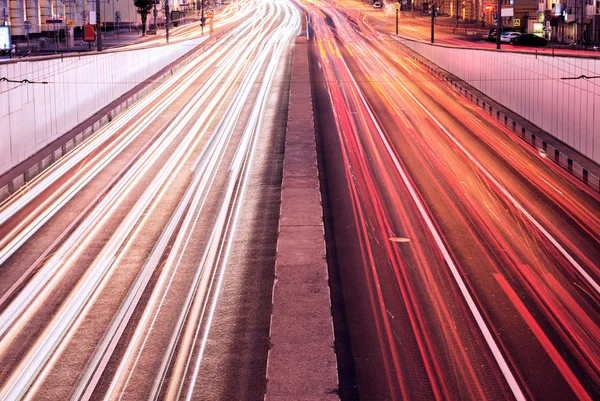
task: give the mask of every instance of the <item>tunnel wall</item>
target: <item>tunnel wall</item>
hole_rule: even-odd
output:
[[[571,57],[544,55],[532,53],[501,52],[479,49],[470,49],[441,46],[402,38],[395,38],[400,42],[447,71],[458,77],[496,101],[596,162],[600,164],[600,79],[585,79],[565,80],[560,78],[585,76],[600,76],[600,58]]]
[[[194,48],[207,38],[204,37],[169,45],[145,49],[111,51],[95,54],[60,57],[31,61],[22,61],[4,64],[0,64],[0,78],[5,77],[10,80],[21,81],[25,79],[34,82],[48,82],[47,84],[37,83],[24,84],[20,83],[0,82],[0,176],[93,115],[107,105],[121,96]]]

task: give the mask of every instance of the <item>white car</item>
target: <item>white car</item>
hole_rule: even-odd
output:
[[[522,32],[503,32],[500,38],[501,42],[506,43],[510,43],[512,39],[522,34],[520,33]]]
[[[380,1],[376,1],[373,3],[373,7],[376,8],[382,8],[382,3]]]

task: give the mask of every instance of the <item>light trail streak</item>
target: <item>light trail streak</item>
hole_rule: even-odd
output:
[[[356,83],[352,80],[355,90],[359,97],[361,102],[373,123],[375,129],[381,138],[391,159],[393,160],[397,170],[408,189],[413,201],[416,204],[432,235],[455,279],[479,327],[483,334],[488,345],[492,351],[517,400],[524,400],[525,398],[496,343],[467,288],[446,247],[430,217],[423,205],[404,169],[401,166],[395,154],[388,142],[385,135],[377,123],[376,119],[361,93]]]
[[[367,112],[370,112],[366,106],[364,102],[364,98],[361,98],[360,93],[355,90],[354,91],[358,95],[352,95],[357,97],[357,101],[362,102],[362,107],[356,105],[350,107],[356,110],[361,110],[359,111],[367,110]],[[370,120],[369,125],[370,123],[373,130],[377,130],[378,126],[376,121],[372,115],[362,116],[360,117],[363,118],[363,122],[365,118]],[[349,72],[345,66],[342,60],[341,65],[343,66],[339,67],[343,69],[345,68],[347,72],[346,77],[342,78],[342,81],[350,83],[353,79],[349,76]],[[444,397],[441,392],[441,388],[438,392],[438,397]],[[336,106],[335,110],[339,112],[342,108],[340,106]],[[387,318],[385,312],[383,315],[384,321],[388,319]],[[434,369],[435,365],[430,365],[430,369]],[[400,374],[400,369],[396,368],[395,370]],[[347,131],[347,128],[342,128],[342,131]],[[417,320],[413,323],[418,325]],[[419,319],[416,315],[414,319]],[[385,325],[387,325],[389,330],[389,323]],[[363,218],[359,218],[359,220],[363,220]],[[425,337],[422,341],[426,341]],[[423,348],[426,345],[423,343]],[[332,44],[330,41],[330,47]],[[346,140],[343,137],[342,140]],[[340,57],[335,57],[338,59]],[[354,89],[358,89],[357,87]],[[323,61],[326,62],[326,60]]]
[[[600,286],[589,274],[565,249],[526,209],[516,200],[512,194],[508,192],[504,186],[500,184],[498,180],[468,151],[410,91],[400,82],[397,83],[404,88],[407,94],[439,127],[468,158],[488,179],[529,221],[541,232],[576,269],[595,291],[600,295]]]
[[[366,280],[376,333],[393,399],[462,399],[543,398],[545,390],[528,373],[533,365],[544,363],[549,385],[564,381],[565,397],[589,398],[600,385],[598,258],[597,245],[600,239],[599,198],[533,150],[523,149],[507,130],[432,78],[357,15],[342,12],[324,0],[303,1],[312,18],[318,58],[333,111]],[[218,15],[220,27],[238,24],[223,34],[204,53],[70,154],[0,206],[0,265],[11,263],[44,228],[142,137],[150,141],[133,153],[73,220],[0,298],[0,363],[7,367],[0,377],[0,399],[40,399],[62,359],[77,347],[77,333],[111,291],[111,280],[131,278],[122,299],[116,299],[111,321],[94,329],[99,337],[69,397],[90,400],[103,376],[109,385],[104,399],[190,399],[195,397],[210,329],[246,191],[274,73],[299,24],[297,11],[287,0],[249,1],[233,5]],[[141,240],[154,215],[164,206],[178,175],[186,176],[179,193],[139,268],[126,276],[119,268]],[[87,251],[94,253],[69,294],[58,296],[60,286],[82,262]],[[125,206],[130,209],[96,252],[92,244]],[[27,342],[26,333],[51,301],[61,303],[39,324],[35,339]],[[199,34],[191,26],[176,32],[177,41]],[[544,352],[549,359],[528,361],[526,349]],[[27,349],[13,361],[6,361],[16,347]],[[133,322],[130,339],[124,329]]]
[[[12,374],[13,379],[7,383],[6,388],[11,392],[2,392],[0,396],[11,398],[23,396],[35,378],[64,338],[65,333],[72,332],[80,316],[85,316],[82,312],[94,293],[102,289],[105,276],[118,265],[119,260],[123,257],[144,222],[143,217],[150,215],[152,202],[161,197],[182,167],[182,161],[200,141],[201,137],[188,133],[179,145],[177,150],[165,165],[160,174],[148,188],[109,242],[88,271],[88,273],[75,289],[58,314],[17,371]],[[162,141],[158,141],[155,148],[165,150],[170,144],[167,140],[173,141],[181,135],[183,129],[198,110],[201,103],[193,101],[186,106],[187,110],[180,114],[181,121],[173,125],[171,132],[161,136]],[[136,184],[125,179],[119,183],[126,190],[120,194],[122,199]],[[130,171],[138,177],[143,176],[154,162],[143,161],[144,169]],[[69,260],[57,260],[55,266],[68,270]],[[106,197],[113,210],[119,207],[119,202]],[[12,305],[25,306],[19,295]],[[105,218],[110,215],[110,211],[97,210]],[[89,224],[95,227],[101,226],[101,222],[93,221]],[[157,156],[148,151],[144,156]],[[206,96],[206,93],[198,93],[197,97]],[[2,342],[7,338],[12,336],[5,336]],[[55,282],[59,276],[55,275]],[[197,129],[190,132],[196,133]]]
[[[203,55],[196,60],[183,68],[151,94],[140,101],[114,120],[112,124],[63,158],[54,166],[31,182],[26,193],[7,204],[0,211],[0,227],[33,200],[40,196],[69,171],[92,156],[92,168],[85,172],[82,177],[75,175],[63,184],[58,193],[58,202],[53,195],[46,199],[16,227],[0,241],[0,264],[4,262],[45,223],[131,143],[153,120],[155,115],[167,109],[186,89],[187,85],[180,85],[176,90],[172,91],[164,101],[155,104],[160,95],[168,91],[176,80],[187,76],[186,80],[189,84],[200,76],[201,70],[191,73],[203,60],[207,56]],[[114,145],[100,154],[94,155],[98,148],[112,140],[114,135],[127,125],[135,115],[154,104],[135,124],[127,129],[126,134]]]
[[[145,107],[152,105],[162,93],[169,91],[176,80],[184,77],[184,82],[169,93],[167,98],[147,111],[141,119],[137,120],[138,124],[129,128],[125,136],[109,154],[103,153],[88,161],[94,168],[87,171],[83,177],[76,181],[77,175],[62,185],[66,192],[56,200],[52,197],[47,198],[28,218],[39,216],[27,226],[25,218],[14,230],[3,239],[13,237],[12,241],[0,250],[0,265],[24,243],[104,168],[141,134],[149,125],[157,114],[167,109],[184,91],[194,81],[217,59],[227,53],[233,45],[230,39],[245,32],[249,27],[240,26],[225,37],[226,43],[214,51],[205,52],[193,63],[189,64],[151,94],[115,120],[112,124],[75,152],[71,154],[51,171],[41,176],[30,185],[30,190],[22,197],[0,212],[0,218],[7,219],[13,216],[26,205],[46,190],[69,170],[87,158],[100,146],[114,135]],[[9,308],[20,310],[10,314],[10,321],[2,323],[2,319],[8,314],[0,314],[0,337],[12,322],[14,318],[30,301],[25,301],[23,296]],[[205,99],[210,91],[215,90],[219,83],[220,76],[216,75],[204,88],[205,94],[201,99]],[[35,279],[41,283],[38,289],[45,283],[44,278],[50,277],[54,272],[46,263],[44,269],[47,273]],[[75,233],[74,238],[85,238],[83,226],[80,226],[79,231]],[[0,305],[13,293],[12,289],[0,298]],[[14,291],[27,276],[26,275],[13,286]],[[99,216],[103,213],[97,211],[95,215]],[[248,43],[248,38],[240,43]],[[89,227],[95,225],[90,222]],[[36,267],[32,266],[29,271]]]
[[[186,89],[193,82],[199,77],[206,68],[228,51],[233,45],[232,38],[244,35],[249,28],[247,24],[238,26],[223,37],[224,46],[217,48],[211,47],[196,59],[182,68],[156,90],[116,118],[106,129],[63,158],[54,166],[32,181],[28,186],[28,191],[13,202],[5,201],[0,210],[0,227],[33,200],[39,196],[63,176],[68,171],[91,156],[100,162],[94,163],[95,168],[87,172],[86,176],[77,180],[76,176],[64,183],[62,187],[64,192],[59,202],[54,202],[53,207],[49,207],[53,199],[49,198],[7,235],[3,237],[0,243],[0,264],[7,260],[14,252],[89,182],[147,127],[157,114],[167,109]],[[135,125],[129,128],[129,135],[122,138],[118,144],[111,153],[94,155],[95,151],[104,143],[108,143],[118,131],[131,121],[132,117],[151,106],[142,118],[137,120]],[[178,86],[177,90],[171,91],[172,84],[183,77],[188,84]],[[167,99],[157,103],[157,98],[169,91]],[[33,222],[31,216],[38,216]],[[7,243],[8,238],[12,242]]]
[[[221,258],[217,257],[221,252],[215,251],[222,248],[222,239],[224,227],[224,217],[219,217],[221,223],[217,223],[213,232],[209,246],[198,269],[187,297],[176,327],[165,353],[165,357],[162,362],[150,398],[155,400],[160,396],[167,368],[171,363],[176,345],[180,343],[180,338],[185,324],[187,328],[185,332],[193,332],[201,329],[198,324],[201,319],[198,314],[203,315],[208,303],[206,295],[212,286],[212,280],[217,271],[216,264]],[[273,42],[278,43],[281,41],[285,44],[291,38],[284,36],[294,32],[294,27],[284,25],[281,26],[265,40],[259,41],[268,44],[267,48],[264,46],[257,52],[261,55],[253,64],[250,71],[251,76],[244,79],[245,86],[237,93],[238,99],[232,103],[229,110],[225,114],[221,123],[223,128],[217,128],[214,135],[222,141],[230,134],[238,118],[241,111],[241,107],[245,102],[262,66],[269,56],[270,61],[269,70],[272,72],[281,55],[280,51],[272,55],[270,48]],[[172,390],[166,394],[168,399],[178,398],[173,391],[179,394],[182,389],[184,373],[183,372],[187,370],[196,340],[190,338],[190,333],[184,336],[184,345],[179,345],[178,359],[183,359],[185,363],[175,363],[175,372],[171,373],[172,377],[171,381],[178,380],[180,385],[172,384],[169,388]],[[131,342],[128,351],[128,357],[124,359],[124,363],[120,366],[120,371],[124,372],[128,370],[132,372],[133,367],[126,368],[126,361],[133,361],[137,360],[145,345],[148,336],[152,330],[144,328],[147,322],[139,325],[135,335],[136,340]],[[160,299],[159,304],[146,309],[147,312],[141,320],[148,321],[151,319],[153,324],[160,311],[161,306],[164,299],[164,295],[168,290],[168,286],[167,289],[154,292]],[[248,151],[241,151],[244,147],[240,145],[237,150],[230,171],[239,171],[242,166],[240,165],[239,158]],[[259,99],[269,93],[265,89],[265,85],[270,86],[272,77],[263,81],[263,86],[259,95]],[[223,203],[226,207],[222,209],[220,216],[228,210],[231,202],[227,196]],[[238,181],[238,174],[234,174],[229,180],[229,188]],[[113,381],[107,399],[116,391],[117,385],[117,381]],[[298,25],[297,16],[287,5],[287,12],[294,16],[296,29]],[[251,136],[246,131],[242,136],[242,144],[246,143]],[[255,109],[253,114],[262,113],[264,108],[264,102],[259,109]],[[260,124],[255,122],[256,125],[252,135],[255,135]],[[221,263],[223,269],[220,274],[221,278],[224,271],[225,259]],[[210,318],[204,333],[207,333],[210,326]],[[138,349],[136,357],[132,355],[134,349]],[[213,308],[216,300],[217,293],[213,297]],[[192,303],[195,304],[200,302],[197,307],[192,307]],[[184,228],[179,232],[187,232],[188,230]],[[255,117],[250,117],[250,121],[255,121]],[[190,213],[190,217],[200,212]],[[142,341],[142,333],[147,333]],[[180,245],[176,244],[173,249],[177,249]],[[220,154],[220,151],[214,152],[210,154]],[[155,317],[151,317],[151,312],[156,309],[153,313]],[[127,386],[128,378],[123,386]],[[197,374],[197,370],[194,375],[194,381]],[[193,386],[191,386],[189,391],[193,391]],[[277,46],[281,50],[281,44]],[[186,346],[185,338],[188,338]],[[215,163],[210,164],[216,167]],[[199,165],[204,167],[204,163]],[[188,226],[184,222],[184,227]],[[265,76],[269,77],[268,72]],[[194,224],[197,219],[195,216]],[[200,352],[200,357],[200,361],[202,352]],[[159,294],[163,294],[162,298]]]
[[[191,362],[191,355],[196,355],[192,382],[186,393],[192,394],[205,344],[238,219],[266,103],[276,68],[283,58],[283,52],[299,29],[299,13],[290,2],[283,0],[273,3],[262,1],[248,2],[247,10],[261,17],[246,20],[219,38],[218,45],[212,47],[91,139],[68,155],[31,184],[31,191],[14,196],[0,208],[0,227],[28,208],[32,209],[26,220],[2,237],[2,263],[10,257],[129,146],[194,83],[213,66],[208,79],[196,86],[191,97],[133,158],[77,218],[77,224],[68,228],[2,298],[1,302],[11,301],[0,315],[0,358],[20,337],[24,328],[54,292],[91,242],[160,161],[160,168],[106,243],[31,347],[1,385],[0,399],[31,399],[39,397],[38,393],[62,356],[76,339],[75,334],[101,296],[109,290],[108,285],[124,258],[143,234],[143,229],[180,172],[193,160],[193,178],[150,255],[132,283],[71,395],[71,399],[89,399],[153,275],[160,268],[161,273],[141,322],[119,369],[126,377],[125,381],[113,382],[106,397],[111,399],[111,394],[121,398],[157,316],[170,286],[200,217],[233,137],[243,109],[251,100],[255,103],[227,172],[228,182],[222,209],[214,222],[213,233],[206,249],[208,257],[199,269],[201,291],[191,291],[177,331],[186,334],[176,342],[183,341],[189,356],[179,353],[173,362],[177,366],[185,366],[179,377],[171,375],[169,387],[180,393]],[[220,124],[207,143],[201,146],[212,120],[219,115],[218,110],[225,105],[238,82],[242,82]],[[210,316],[201,324],[204,314],[188,317],[201,303]],[[157,377],[162,379],[172,360],[168,357]],[[158,399],[163,385],[160,379],[151,398]],[[202,351],[197,351],[197,337],[202,326]],[[48,191],[50,195],[40,205],[37,198]],[[240,13],[226,18],[238,20],[248,13]],[[262,82],[257,94],[252,93],[258,82]],[[203,147],[201,157],[193,157]],[[177,344],[168,347],[174,350]]]
[[[206,161],[189,187],[145,264],[133,288],[137,288],[123,303],[119,312],[119,316],[127,316],[127,318],[115,319],[111,327],[106,333],[103,341],[92,358],[92,362],[84,374],[77,389],[73,395],[72,399],[80,399],[81,393],[83,399],[87,399],[91,394],[99,378],[99,370],[103,359],[110,357],[108,350],[114,351],[114,347],[132,312],[151,276],[159,264],[171,241],[171,237],[175,235],[177,228],[180,232],[188,232],[189,216],[194,215],[187,210],[193,210],[198,207],[197,200],[202,199],[201,204],[205,201],[211,188],[207,177],[214,179],[215,170],[209,174],[206,169]],[[163,269],[163,274],[172,270],[173,260],[180,251],[175,251],[181,247],[180,241],[183,236],[179,234]],[[223,156],[223,150],[217,152],[210,143],[204,148],[212,150],[206,153],[211,161],[216,155]],[[209,107],[205,114],[204,118],[214,117],[213,108]],[[219,136],[218,141],[222,147],[224,136]],[[187,217],[182,227],[178,226],[183,217]],[[223,98],[214,97],[221,103]],[[205,135],[205,128],[200,136]],[[181,256],[176,264],[180,263]],[[200,199],[197,195],[203,195]],[[212,165],[217,164],[212,161]]]
[[[262,126],[262,121],[266,106],[266,101],[271,89],[276,69],[283,54],[285,44],[289,43],[298,32],[300,27],[300,22],[297,10],[289,3],[285,4],[286,10],[285,22],[280,24],[277,30],[272,33],[266,45],[261,48],[260,53],[264,55],[261,61],[260,69],[267,62],[266,55],[272,53],[269,60],[259,92],[247,124],[242,136],[242,141],[236,150],[236,154],[229,169],[234,178],[228,188],[227,204],[232,203],[236,205],[231,211],[224,207],[220,210],[222,216],[227,216],[226,226],[231,226],[228,231],[224,226],[223,232],[234,233],[242,208],[242,201],[248,185],[250,169],[255,154],[258,135]],[[186,400],[192,399],[202,360],[219,293],[233,242],[232,233],[228,239],[220,243],[219,257],[215,261],[221,260],[221,269],[219,273],[216,289],[210,307],[209,314],[194,368],[188,389]],[[200,329],[199,324],[193,341],[194,345]],[[182,379],[177,395],[179,399],[183,384]],[[192,351],[188,357],[187,365],[191,360]]]
[[[183,113],[176,115],[175,121],[171,121],[164,126],[175,124],[175,128],[168,131],[158,139],[142,157],[126,174],[111,193],[95,209],[85,223],[80,225],[68,241],[42,268],[42,273],[37,275],[34,280],[29,284],[0,316],[0,336],[4,334],[16,318],[23,310],[31,305],[40,288],[47,287],[45,294],[48,294],[47,279],[53,277],[54,283],[58,282],[59,276],[54,275],[59,268],[66,272],[65,259],[73,249],[81,248],[81,239],[92,238],[90,230],[99,228],[100,219],[105,218],[114,210],[118,208],[117,197],[123,198],[127,190],[132,189],[137,177],[141,177],[158,157],[180,135],[184,126],[189,123],[192,114],[200,109],[199,103],[208,99],[212,90],[221,85],[222,72],[218,71],[205,85],[197,90],[194,102],[189,104],[184,107]],[[209,112],[205,111],[203,117],[207,117]],[[2,342],[0,340],[0,350]]]
[[[597,246],[600,235],[598,197],[532,150],[523,147],[507,130],[458,96],[397,50],[398,46],[364,22],[326,1],[303,1],[310,14],[318,49],[317,55],[332,106],[345,163],[363,257],[373,271],[367,275],[375,317],[383,325],[377,329],[387,370],[400,375],[402,367],[393,358],[398,351],[403,359],[411,358],[405,344],[408,337],[399,337],[400,326],[392,320],[403,303],[435,398],[465,397],[475,399],[502,398],[501,383],[496,390],[487,383],[486,367],[477,360],[487,360],[486,351],[469,346],[468,330],[447,325],[447,320],[463,319],[469,326],[470,322],[453,304],[455,295],[447,280],[453,277],[514,398],[539,398],[546,390],[543,378],[527,376],[535,362],[528,361],[515,343],[496,333],[530,324],[524,310],[509,309],[521,318],[511,321],[501,307],[509,299],[493,276],[498,274],[517,283],[529,305],[542,311],[535,319],[546,319],[547,336],[569,356],[564,365],[554,358],[558,371],[552,377],[556,384],[562,380],[581,398],[600,385],[596,341],[591,333],[598,333],[598,279],[599,275]],[[421,379],[390,378],[394,390],[396,380],[404,400],[420,396],[410,388]],[[533,350],[546,347],[540,336],[525,340]],[[391,247],[389,237],[407,237],[412,241]],[[382,284],[391,278],[396,281],[398,295]],[[572,368],[586,371],[586,379],[568,375]],[[449,266],[453,275],[442,278],[439,269],[443,265]],[[436,257],[428,256],[432,244],[440,250]],[[430,239],[418,233],[427,226]],[[402,349],[393,344],[397,341],[405,345]],[[456,365],[463,367],[461,372],[454,371]],[[557,221],[569,223],[561,228]],[[418,208],[410,207],[409,198]],[[574,238],[588,241],[580,244]]]
[[[400,164],[385,135],[379,126],[376,125],[378,133],[385,144],[387,150],[410,193],[413,201],[417,206],[433,237],[456,281],[465,300],[481,331],[512,391],[516,400],[525,400],[525,397],[510,369],[478,308],[443,241],[441,236],[406,173]],[[361,93],[361,99],[370,115],[375,120],[373,115],[364,98]]]
[[[579,400],[587,400],[591,401],[592,399],[575,376],[559,353],[534,318],[528,311],[526,307],[515,292],[510,285],[502,275],[494,275],[511,300],[520,311],[535,335],[540,341],[545,344],[544,348],[561,371],[569,384],[573,389]]]

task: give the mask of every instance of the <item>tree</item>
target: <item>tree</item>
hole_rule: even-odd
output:
[[[137,9],[137,12],[140,14],[142,23],[142,33],[144,37],[146,32],[146,27],[147,17],[149,13],[153,8],[156,0],[134,0],[134,5]]]

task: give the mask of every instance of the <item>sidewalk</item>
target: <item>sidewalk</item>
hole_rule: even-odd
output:
[[[62,53],[83,52],[95,50],[96,46],[95,42],[88,43],[84,41],[79,37],[74,40],[74,46],[70,47],[66,46],[64,37],[61,37],[57,45],[55,38],[47,37],[38,37],[29,39],[29,46],[26,39],[20,39],[12,42],[18,49],[16,54],[13,54],[13,58],[19,58],[26,54],[34,56]],[[147,38],[151,38],[152,36],[142,37],[141,30],[131,29],[121,29],[119,30],[102,32],[103,43],[106,48],[131,44],[139,42]]]
[[[459,19],[457,27],[456,16],[440,16],[435,18],[435,27],[445,29],[453,33],[461,35],[480,35],[488,31],[492,27],[487,25],[482,26],[481,22],[465,21],[461,18]],[[415,11],[414,16],[414,21],[424,25],[431,25],[431,15],[422,15],[420,11]],[[402,18],[411,18],[413,14],[409,11],[402,11]]]
[[[96,50],[96,42],[85,42],[79,35],[74,41],[74,46],[66,48],[65,38],[61,36],[58,46],[55,39],[51,37],[44,37],[30,38],[28,47],[27,40],[23,39],[13,40],[13,44],[17,45],[17,52],[12,55],[12,59],[20,59],[27,56],[46,56],[56,54],[87,52]],[[159,25],[159,28],[156,33],[150,33],[150,28],[146,32],[146,36],[142,36],[142,30],[137,28],[124,28],[116,30],[101,31],[104,49],[108,49],[142,43],[164,37],[165,29]],[[194,16],[189,16],[179,23],[178,27],[173,26],[169,29],[171,33],[176,33],[180,29],[188,27],[192,24],[197,23],[198,19]],[[9,54],[0,54],[0,61],[10,59]],[[40,43],[43,39],[44,44]]]

